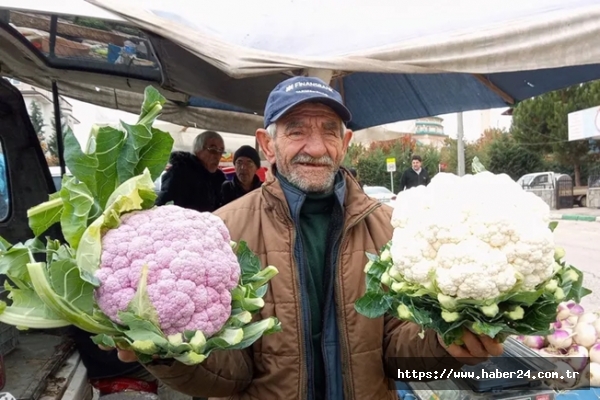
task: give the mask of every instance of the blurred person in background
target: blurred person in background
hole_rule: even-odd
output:
[[[179,151],[172,154],[169,162],[170,166],[162,177],[161,189],[155,205],[164,205],[172,201],[174,205],[203,212],[213,212],[221,205],[221,186],[226,180],[225,174],[218,168],[222,155],[225,151],[223,138],[215,131],[206,131],[196,136],[193,147],[193,153]]]
[[[225,205],[243,196],[251,191],[260,187],[262,183],[256,173],[261,165],[260,157],[257,151],[252,146],[244,145],[237,150],[234,154],[233,161],[235,169],[235,175],[232,181],[225,181],[222,185],[221,193],[222,205]]]

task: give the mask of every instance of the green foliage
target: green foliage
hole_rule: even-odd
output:
[[[444,172],[457,173],[458,169],[458,147],[457,140],[455,139],[448,138],[443,149],[441,151],[441,163],[445,164]],[[465,171],[471,171],[472,167],[471,164],[474,157],[478,157],[486,165],[488,160],[484,150],[478,149],[473,143],[464,143],[465,151]]]
[[[540,154],[518,144],[511,135],[506,135],[498,138],[491,142],[487,151],[488,161],[486,164],[490,172],[497,173],[505,173],[515,180],[528,173],[545,171],[545,164]]]
[[[552,154],[553,158],[561,164],[572,166],[576,185],[581,185],[581,167],[590,157],[591,146],[588,140],[568,141],[568,113],[600,105],[600,80],[599,80],[555,91],[524,101],[515,107],[513,114],[513,120],[511,132],[517,142],[531,149],[531,151],[540,152],[547,155]]]
[[[31,122],[40,142],[43,142],[44,138],[44,131],[45,125],[42,111],[36,101],[32,101],[30,105],[29,115],[30,115]]]

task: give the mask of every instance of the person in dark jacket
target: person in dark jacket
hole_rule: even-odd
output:
[[[162,178],[161,190],[156,201],[156,205],[164,205],[170,202],[178,206],[204,212],[212,212],[219,208],[221,201],[221,187],[226,178],[224,173],[218,168],[221,157],[225,150],[223,138],[215,131],[205,131],[196,137],[193,146],[193,153],[181,152],[172,152],[170,160],[170,167],[165,173]]]
[[[223,206],[243,196],[251,191],[260,187],[262,183],[256,174],[261,165],[259,154],[253,147],[246,145],[239,148],[234,154],[233,161],[236,173],[232,181],[227,181],[223,183],[221,192],[222,204]]]
[[[427,171],[422,168],[422,161],[421,157],[417,155],[413,155],[411,160],[412,164],[412,167],[406,170],[403,174],[400,181],[400,185],[399,192],[418,186],[423,185],[427,186],[430,179]]]

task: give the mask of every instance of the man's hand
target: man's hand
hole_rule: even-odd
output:
[[[496,340],[484,335],[478,336],[467,330],[465,330],[462,339],[464,345],[460,346],[455,344],[448,346],[445,345],[440,335],[438,335],[438,342],[444,347],[448,353],[462,363],[469,365],[475,365],[485,361],[491,356],[499,356],[503,353],[504,349],[503,345]]]
[[[117,354],[120,361],[127,363],[137,362],[139,360],[138,359],[134,352],[129,350],[115,349],[115,348],[99,345],[99,348],[103,350],[108,351],[117,350]]]

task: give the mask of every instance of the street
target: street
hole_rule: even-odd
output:
[[[595,311],[600,311],[600,222],[589,222],[561,220],[554,232],[556,244],[563,247],[566,251],[566,261],[579,269],[584,273],[584,286],[593,291],[593,293],[587,296],[582,300],[582,304],[586,310]]]

